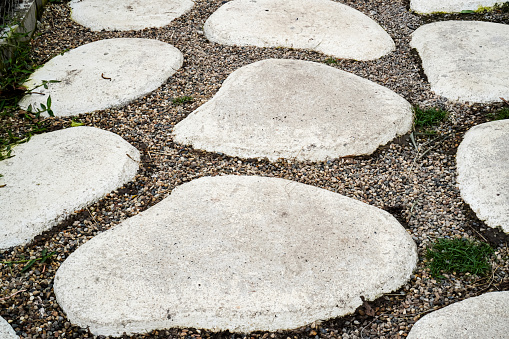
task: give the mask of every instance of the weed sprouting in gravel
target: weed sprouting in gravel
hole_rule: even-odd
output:
[[[446,272],[450,273],[454,272],[459,273],[469,273],[481,276],[485,275],[492,269],[488,262],[488,258],[493,254],[494,250],[486,243],[478,242],[463,238],[459,239],[452,239],[442,238],[437,240],[434,244],[426,250],[426,258],[429,262],[431,273],[434,277],[443,278],[442,273]]]
[[[413,107],[414,115],[414,126],[416,129],[434,126],[445,120],[448,116],[448,112],[441,109],[435,108],[422,109],[417,105]]]
[[[181,97],[173,98],[172,101],[173,104],[177,105],[181,105],[187,103],[193,102],[194,100],[195,99],[191,96],[183,96]]]
[[[488,119],[491,120],[496,120],[509,119],[509,108],[507,107],[505,107],[494,113],[488,114]]]

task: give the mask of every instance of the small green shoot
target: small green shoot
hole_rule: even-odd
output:
[[[173,98],[172,101],[173,104],[177,105],[181,105],[187,103],[193,102],[194,100],[195,99],[191,96],[183,96],[181,97]]]
[[[20,271],[23,273],[27,271],[31,268],[38,262],[42,264],[48,261],[56,252],[48,252],[46,248],[42,252],[40,257],[35,259],[24,259],[12,261],[7,261],[1,262],[1,264],[6,265],[10,267],[14,264],[25,264],[22,270]]]
[[[434,126],[438,124],[447,118],[448,112],[440,109],[432,108],[426,109],[422,109],[418,106],[413,106],[414,114],[414,125],[416,129]]]
[[[442,238],[437,240],[431,247],[427,249],[426,256],[428,260],[432,276],[439,278],[443,278],[442,272],[470,273],[480,276],[486,275],[491,269],[487,259],[492,255],[494,251],[488,244],[469,240],[464,238],[458,239],[450,239]]]
[[[509,119],[509,107],[506,107],[494,113],[488,114],[488,116],[487,116],[489,120],[496,120]]]
[[[78,120],[74,120],[76,119],[73,117],[71,123],[71,127],[76,127],[83,126],[84,124],[84,123]]]
[[[329,65],[334,64],[338,64],[338,60],[335,58],[330,57],[328,58],[325,60],[324,59],[324,63],[328,64]]]

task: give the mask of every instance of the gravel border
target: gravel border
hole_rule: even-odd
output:
[[[410,281],[398,291],[384,296],[359,308],[353,315],[314,324],[290,331],[258,332],[247,335],[235,335],[190,329],[169,329],[125,338],[195,338],[206,337],[293,338],[404,338],[414,323],[425,314],[452,303],[490,291],[509,290],[509,254],[506,235],[486,227],[463,202],[456,186],[455,159],[456,149],[465,132],[473,126],[487,121],[486,114],[500,108],[502,104],[473,105],[452,103],[432,92],[422,72],[418,56],[409,46],[410,34],[418,27],[428,22],[443,20],[483,20],[509,24],[509,14],[496,13],[479,15],[446,15],[422,17],[408,12],[408,0],[340,1],[364,13],[382,25],[396,42],[396,51],[378,60],[364,62],[340,60],[330,66],[350,72],[390,88],[413,104],[423,107],[440,107],[450,112],[450,118],[437,129],[438,135],[417,137],[418,149],[414,148],[408,136],[401,137],[368,156],[338,159],[314,163],[281,160],[275,163],[253,159],[243,159],[199,151],[172,142],[171,131],[173,126],[214,95],[226,77],[237,68],[265,58],[288,58],[324,62],[329,57],[319,53],[285,48],[266,48],[223,46],[209,42],[203,35],[202,27],[207,17],[222,4],[222,0],[198,0],[191,11],[164,28],[125,32],[92,32],[71,21],[68,4],[48,4],[33,43],[35,59],[41,64],[62,52],[96,40],[117,37],[139,37],[157,39],[174,45],[184,53],[184,66],[156,91],[123,107],[99,111],[75,118],[83,123],[119,134],[142,153],[141,168],[135,180],[51,230],[36,238],[33,243],[0,253],[0,261],[16,260],[22,257],[39,258],[44,249],[57,252],[48,263],[36,263],[29,271],[21,273],[22,265],[1,265],[0,313],[23,338],[92,338],[87,330],[71,325],[56,302],[52,287],[54,275],[59,266],[72,251],[95,235],[148,208],[168,196],[174,187],[201,176],[232,174],[271,176],[289,179],[337,192],[389,211],[406,227],[418,246],[420,261]],[[432,279],[423,259],[426,248],[435,237],[465,237],[488,241],[497,249],[491,265],[496,269],[490,277],[450,274],[443,280]],[[0,124],[20,133],[26,129],[26,123],[21,117],[1,118]],[[72,118],[47,118],[50,131],[70,126]],[[191,95],[196,101],[182,105],[173,105],[172,98]]]

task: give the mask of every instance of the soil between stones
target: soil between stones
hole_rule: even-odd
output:
[[[233,174],[272,176],[289,179],[327,189],[390,211],[400,220],[417,243],[421,260],[411,280],[400,290],[363,305],[351,316],[315,323],[298,329],[271,333],[259,332],[248,334],[213,333],[194,329],[168,329],[126,338],[197,338],[201,337],[294,338],[312,337],[325,338],[392,338],[405,337],[414,323],[425,314],[454,302],[490,291],[509,290],[509,254],[506,236],[497,236],[497,241],[490,240],[488,228],[471,213],[460,197],[456,186],[455,159],[456,149],[465,132],[473,126],[486,121],[486,114],[497,110],[502,104],[473,105],[452,103],[432,93],[422,75],[420,62],[409,46],[410,33],[430,19],[408,13],[408,1],[340,1],[362,12],[381,24],[396,42],[396,51],[381,59],[365,62],[338,60],[330,65],[366,78],[391,89],[412,103],[425,107],[440,107],[450,112],[450,118],[438,127],[436,135],[417,137],[418,151],[407,137],[382,147],[370,156],[336,159],[315,163],[280,161],[273,163],[263,160],[234,158],[195,150],[172,142],[171,128],[215,94],[226,77],[237,68],[267,58],[288,58],[324,62],[330,57],[319,53],[281,48],[229,47],[211,43],[204,37],[202,28],[205,21],[223,2],[218,0],[202,0],[189,12],[163,28],[124,32],[92,32],[71,21],[67,4],[51,4],[46,7],[33,43],[35,60],[40,64],[64,51],[96,40],[117,37],[135,37],[157,39],[174,45],[184,53],[184,66],[156,91],[123,107],[96,112],[76,118],[86,124],[117,133],[143,153],[141,167],[135,180],[83,211],[79,211],[67,221],[40,236],[31,244],[0,253],[1,262],[40,257],[44,249],[56,252],[51,261],[43,263],[37,262],[30,270],[22,273],[23,264],[2,265],[0,272],[0,313],[23,338],[92,338],[87,330],[71,325],[56,302],[51,285],[57,268],[72,251],[95,235],[146,209],[166,197],[174,187],[201,176]],[[492,261],[493,273],[487,277],[451,274],[441,281],[431,277],[423,260],[426,247],[438,237],[467,237],[490,241],[496,252]],[[18,134],[26,129],[26,121],[16,117],[0,119],[0,132],[3,137],[9,128]],[[72,118],[50,118],[46,120],[50,131],[70,126]],[[492,13],[482,15],[482,20],[509,24],[509,13]],[[172,98],[192,95],[194,102],[181,105],[172,104]],[[473,20],[470,16],[444,16],[437,19]]]

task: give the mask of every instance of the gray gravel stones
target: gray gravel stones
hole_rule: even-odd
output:
[[[440,95],[452,100],[487,103],[501,101],[500,97],[507,97],[509,90],[509,41],[509,25],[495,23],[475,21],[447,21],[428,24],[420,27],[412,34],[411,46],[416,48],[422,60],[422,65],[431,85],[431,89]]]
[[[262,47],[285,47],[311,49],[340,58],[347,58],[359,60],[369,60],[378,58],[389,53],[394,50],[395,44],[389,35],[374,21],[362,13],[346,5],[328,0],[233,0],[225,4],[210,16],[204,27],[205,34],[209,40],[226,45],[252,45]]]
[[[129,0],[73,0],[69,3],[72,9],[72,19],[84,26],[89,28],[94,31],[109,30],[118,30],[122,31],[135,30],[140,30],[145,28],[160,27],[167,25],[176,18],[187,12],[192,8],[194,4],[192,0],[153,0],[149,1]]]
[[[425,316],[416,323],[408,335],[408,339],[437,339],[448,338],[469,339],[480,338],[503,339],[508,337],[509,327],[509,292],[493,292],[484,294],[477,297],[472,297],[448,306]]]
[[[457,161],[458,183],[462,197],[471,207],[479,218],[491,227],[501,227],[504,231],[509,233],[509,145],[509,119],[494,121],[475,126],[466,133],[463,140],[458,148]]]
[[[110,132],[90,127],[75,127],[49,133],[34,136],[29,142],[15,146],[12,153],[14,157],[0,162],[0,184],[2,188],[0,199],[0,249],[5,249],[10,247],[28,243],[37,235],[57,224],[75,211],[86,207],[132,179],[138,170],[139,152],[120,137]]]
[[[16,333],[6,320],[4,318],[0,317],[0,338],[5,339],[19,339],[19,336],[16,335]]]
[[[114,335],[174,327],[190,327],[241,332],[295,328],[318,320],[349,314],[362,304],[361,297],[371,300],[397,289],[409,279],[417,260],[415,243],[395,218],[385,211],[329,191],[287,180],[252,176],[220,176],[200,178],[174,189],[171,196],[139,215],[127,220],[113,229],[97,236],[76,250],[60,267],[55,278],[54,288],[57,300],[71,322],[90,329],[93,334]]]
[[[33,73],[25,85],[29,89],[36,88],[36,93],[25,96],[20,103],[21,108],[27,109],[30,104],[34,112],[39,108],[41,104],[45,105],[50,95],[52,99],[51,108],[56,116],[68,116],[123,105],[154,90],[162,84],[181,67],[183,60],[183,55],[178,49],[166,43],[157,40],[147,39],[120,38],[122,39],[107,39],[90,43],[53,58],[42,67]],[[41,86],[44,81],[59,81]]]
[[[280,158],[317,161],[346,156],[369,154],[399,135],[405,134],[411,129],[413,117],[411,106],[406,100],[390,90],[363,78],[322,64],[305,61],[272,59],[257,62],[241,68],[231,74],[214,97],[175,126],[173,133],[175,142],[192,145],[196,148],[246,158],[267,158],[273,162]]]
[[[415,12],[423,14],[440,13],[447,13],[460,12],[466,10],[470,10],[475,11],[483,7],[491,7],[498,3],[503,3],[503,0],[410,0],[410,9]]]

